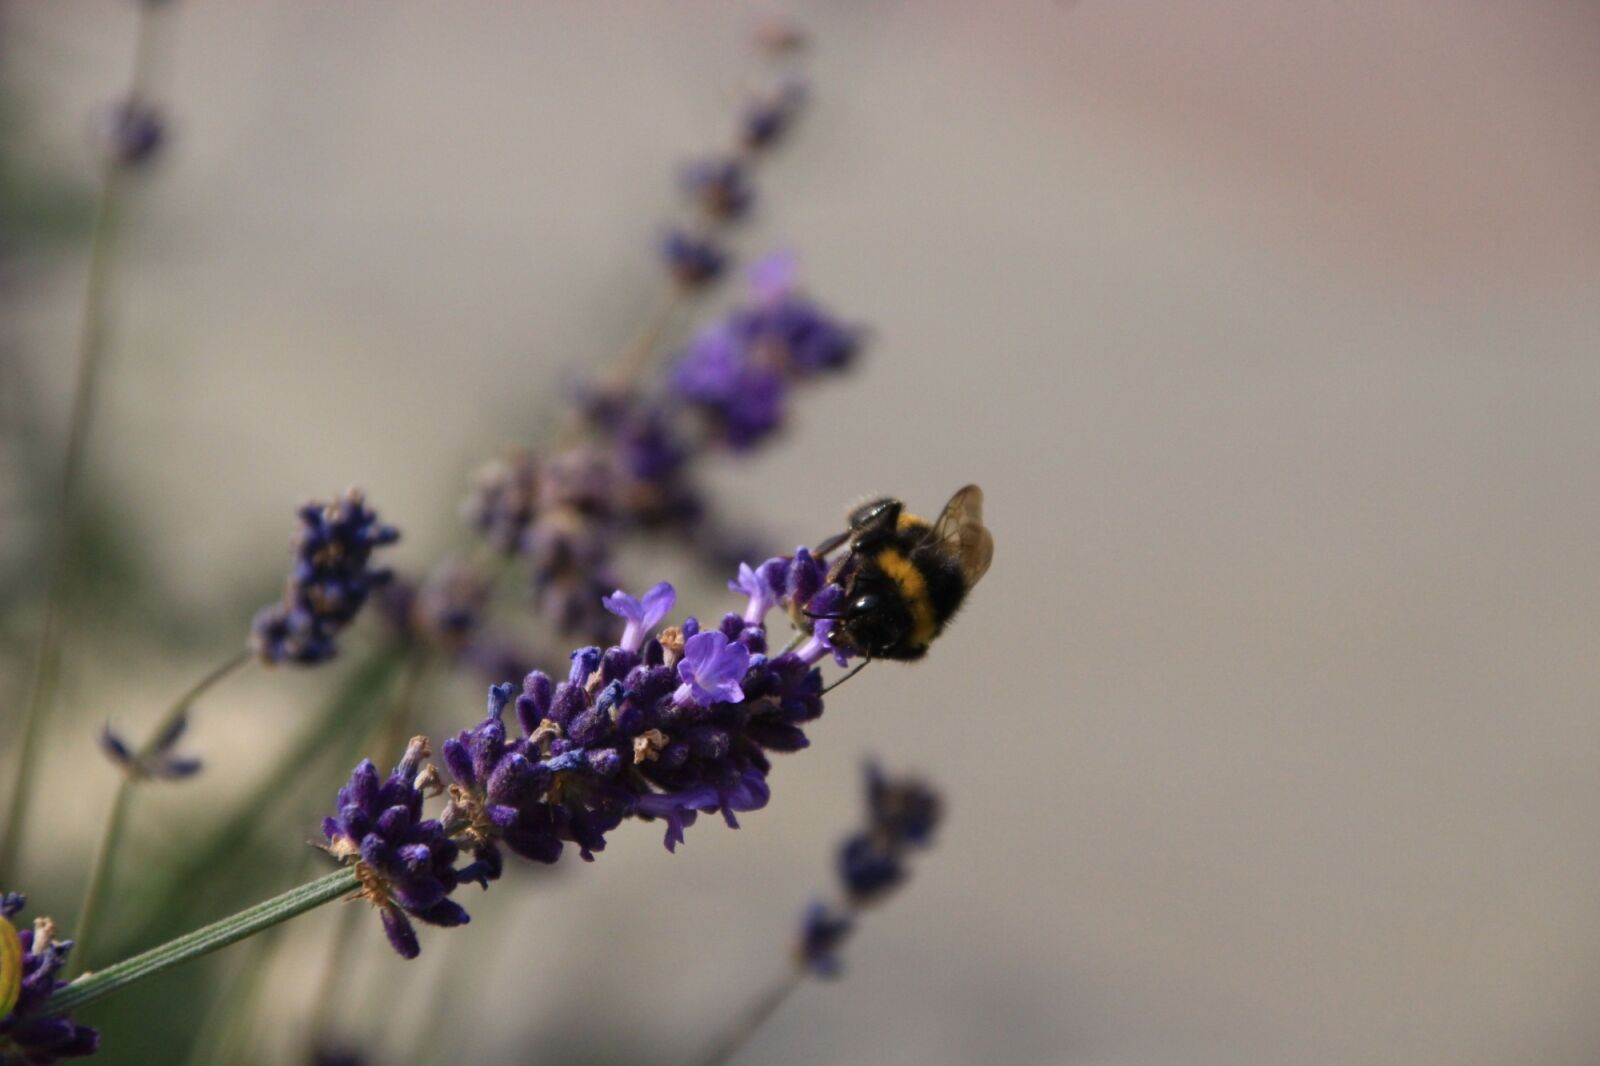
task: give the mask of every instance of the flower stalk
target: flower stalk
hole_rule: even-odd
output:
[[[27,697],[16,734],[14,770],[4,823],[0,828],[0,884],[12,884],[22,847],[45,719],[59,681],[62,652],[62,622],[80,532],[84,471],[102,364],[109,333],[109,297],[114,248],[119,229],[122,195],[134,157],[106,152],[91,222],[88,268],[82,302],[76,374],[60,488],[53,525],[43,619]],[[125,102],[133,106],[147,101],[156,72],[156,21],[162,17],[156,4],[139,4],[132,74]]]
[[[141,770],[156,756],[166,741],[180,731],[190,709],[205,693],[253,659],[249,649],[242,649],[196,682],[173,703],[128,764],[118,785],[91,871],[88,887],[75,925],[77,950],[74,954],[70,973],[77,975],[90,967],[92,934],[97,927],[105,896],[112,882],[117,854],[135,788],[153,777]]]
[[[56,994],[50,1001],[51,1014],[64,1014],[102,998],[129,985],[252,936],[348,894],[359,887],[354,869],[340,869],[140,954],[79,978]]]

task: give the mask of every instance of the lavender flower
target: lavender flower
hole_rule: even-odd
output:
[[[849,368],[862,345],[861,331],[843,323],[799,293],[792,256],[781,253],[758,262],[749,273],[755,302],[699,333],[681,353],[672,373],[675,392],[705,414],[718,437],[737,450],[747,449],[767,438],[782,425],[789,384]]]
[[[736,156],[715,156],[698,161],[685,169],[683,180],[685,190],[707,216],[718,221],[731,221],[742,217],[748,212],[755,195],[746,164]]]
[[[99,118],[95,132],[97,145],[103,159],[110,165],[129,169],[143,166],[155,158],[166,140],[166,126],[161,114],[151,103],[131,97],[108,107]]]
[[[480,630],[489,601],[489,583],[477,569],[457,559],[445,559],[420,584],[398,578],[388,582],[380,599],[381,610],[402,639],[424,641],[449,653],[461,653]]]
[[[147,753],[136,753],[123,737],[115,731],[109,722],[104,725],[98,738],[102,752],[126,774],[135,779],[176,781],[190,777],[199,772],[203,764],[199,758],[178,755],[174,749],[188,728],[188,715],[184,713],[177,716],[151,744]]]
[[[875,901],[902,882],[906,874],[904,860],[907,852],[929,846],[941,813],[940,798],[930,787],[913,778],[888,779],[875,763],[869,762],[865,769],[868,815],[868,823],[864,830],[849,837],[841,846],[838,862],[840,878],[850,900],[857,904]]]
[[[258,658],[267,663],[290,662],[312,666],[336,655],[335,637],[358,614],[372,590],[391,580],[390,571],[369,566],[374,549],[396,542],[400,534],[394,528],[380,524],[358,490],[351,490],[330,504],[308,503],[299,510],[302,527],[294,539],[295,563],[281,601],[259,611],[252,626],[252,645]]]
[[[802,550],[792,559],[771,560],[748,571],[766,576],[760,602],[708,629],[691,617],[680,626],[652,632],[676,600],[672,586],[662,582],[638,599],[618,590],[604,604],[627,622],[620,643],[574,650],[566,679],[558,682],[539,670],[528,674],[519,689],[507,683],[490,688],[487,715],[477,726],[445,741],[442,751],[450,798],[438,819],[421,820],[422,791],[440,780],[433,768],[418,769],[425,752],[419,737],[404,763],[382,784],[370,763],[360,765],[339,797],[339,814],[323,824],[334,855],[358,864],[365,896],[381,907],[395,950],[410,958],[418,947],[407,915],[442,924],[460,924],[466,913],[445,897],[461,882],[496,880],[503,866],[502,847],[534,862],[554,863],[570,841],[587,861],[605,846],[607,834],[629,816],[663,821],[667,849],[673,850],[700,813],[719,813],[736,828],[736,814],[759,809],[768,802],[769,753],[801,750],[808,742],[802,727],[822,714],[822,678],[816,664],[829,653],[823,646],[769,656],[764,622],[772,607],[802,613],[813,599],[838,591],[826,581],[826,566]],[[513,706],[519,735],[509,733],[504,713]],[[471,851],[474,862],[457,869],[460,851]]]
[[[847,904],[840,909],[815,901],[804,914],[795,953],[799,965],[816,976],[826,978],[837,976],[841,968],[837,952],[853,931],[855,912],[862,906],[885,899],[907,877],[906,857],[909,852],[930,846],[942,811],[938,794],[917,778],[888,778],[874,762],[865,766],[867,821],[865,828],[848,836],[841,846],[838,858],[838,873]]]
[[[48,1066],[63,1059],[87,1056],[98,1050],[100,1038],[95,1029],[72,1022],[69,1017],[49,1015],[49,1002],[54,993],[67,984],[56,976],[64,966],[73,942],[56,940],[54,923],[48,918],[36,918],[31,928],[17,930],[10,921],[26,905],[23,895],[0,893],[0,1063]]]
[[[436,781],[436,774],[423,770],[423,760],[429,755],[426,738],[416,737],[388,779],[381,779],[371,760],[362,760],[338,794],[338,815],[323,819],[328,852],[340,860],[354,859],[362,887],[360,895],[379,909],[390,943],[403,958],[415,958],[421,949],[408,916],[445,927],[465,924],[469,919],[465,910],[447,896],[464,880],[488,879],[488,874],[475,866],[459,870],[454,867],[461,850],[439,820],[421,818],[425,790]]]
[[[676,592],[668,582],[661,582],[651,588],[642,599],[636,599],[619,589],[602,600],[605,609],[626,620],[626,625],[619,644],[625,651],[638,652],[646,635],[670,612],[676,601]]]
[[[798,79],[790,79],[753,100],[747,107],[742,118],[739,134],[742,147],[748,152],[760,152],[776,146],[788,132],[807,98],[809,92],[804,82]]]
[[[512,555],[522,548],[524,537],[537,512],[539,489],[539,470],[536,457],[524,449],[509,449],[503,456],[487,464],[478,471],[471,496],[462,508],[463,516],[469,525],[483,533],[490,544],[503,554]]]
[[[696,289],[704,287],[721,276],[727,264],[727,256],[717,244],[708,237],[694,234],[680,229],[673,229],[661,240],[660,252],[673,278],[685,289]]]
[[[841,972],[842,966],[837,953],[854,929],[854,919],[848,914],[838,910],[821,901],[814,901],[807,910],[802,922],[801,940],[797,952],[805,967],[817,977],[832,978]]]

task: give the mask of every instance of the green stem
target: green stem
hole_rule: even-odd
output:
[[[347,894],[358,887],[358,881],[353,867],[339,870],[145,952],[80,978],[54,995],[48,1003],[49,1013],[57,1015],[73,1011],[131,984],[254,935]]]
[[[108,325],[108,295],[124,171],[114,160],[105,164],[94,208],[89,245],[89,261],[81,311],[76,375],[60,489],[53,526],[42,625],[26,702],[23,706],[16,749],[17,755],[4,825],[0,830],[0,885],[12,884],[21,850],[45,720],[59,679],[61,660],[61,624],[82,517],[82,480]],[[139,4],[130,98],[145,98],[155,69],[154,28],[158,4]]]
[[[263,826],[287,816],[298,817],[297,808],[286,809],[284,800],[292,791],[306,787],[331,789],[336,780],[324,776],[324,764],[343,757],[348,743],[373,717],[370,707],[376,706],[401,658],[396,649],[383,649],[359,662],[319,711],[301,724],[299,731],[266,772],[231,806],[227,815],[208,828],[199,830],[189,845],[151,873],[150,881],[141,887],[142,910],[127,926],[138,933],[168,924],[177,914],[176,907],[192,907],[197,896],[205,896],[219,884],[219,876],[237,871],[242,850],[263,836]],[[347,777],[350,766],[341,763],[339,774]]]
[[[117,788],[91,871],[88,887],[73,929],[76,945],[69,973],[75,975],[90,967],[91,935],[96,929],[104,900],[112,883],[116,854],[125,826],[135,786],[149,779],[141,774],[142,764],[155,754],[161,741],[204,693],[250,661],[253,655],[247,650],[242,650],[192,684],[170,707],[137,751],[132,766],[126,768]]]
[[[724,1066],[738,1051],[742,1049],[759,1029],[803,982],[805,974],[803,969],[798,966],[772,985],[721,1034],[706,1055],[698,1061],[699,1066]]]

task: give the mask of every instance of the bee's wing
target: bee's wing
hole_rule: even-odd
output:
[[[992,560],[994,540],[982,521],[983,491],[975,484],[960,489],[950,500],[934,525],[930,534],[930,540],[940,543],[958,559],[969,588],[985,574]]]

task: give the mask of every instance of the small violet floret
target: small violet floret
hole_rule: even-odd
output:
[[[675,604],[677,594],[670,583],[660,582],[645,593],[642,599],[637,599],[619,589],[603,598],[602,602],[606,610],[626,620],[626,625],[618,646],[637,653],[650,631],[669,614]]]
[[[682,682],[673,696],[678,705],[692,704],[703,707],[719,702],[739,703],[745,698],[741,683],[750,664],[750,650],[744,644],[731,642],[721,630],[711,630],[696,634],[685,642],[683,658],[678,665],[678,673]]]

